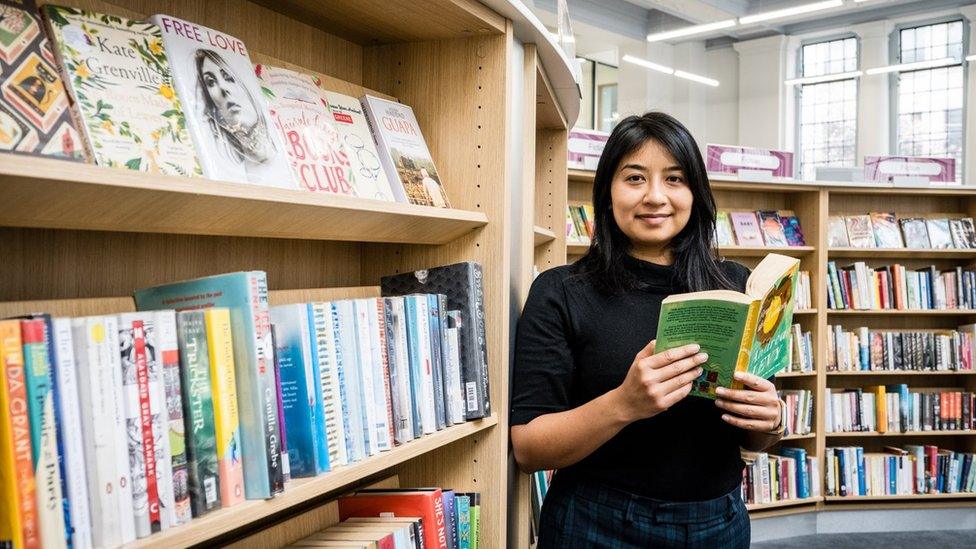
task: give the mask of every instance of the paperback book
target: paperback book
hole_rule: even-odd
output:
[[[904,243],[902,239],[902,235],[893,212],[872,212],[870,215],[876,246],[880,248],[900,248],[904,247]]]
[[[783,210],[776,212],[779,216],[787,242],[791,246],[805,246],[806,244],[799,219],[792,210]]]
[[[954,247],[951,235],[949,221],[947,218],[935,218],[933,219],[926,219],[926,225],[928,232],[931,247],[935,249],[949,249]]]
[[[925,220],[920,218],[903,218],[898,220],[904,237],[906,247],[914,249],[927,249],[931,247],[927,230]]]
[[[735,246],[735,240],[731,222],[728,212],[720,211],[716,215],[716,243],[720,246]]]
[[[787,239],[782,222],[776,211],[759,211],[758,216],[760,220],[764,241],[767,246],[780,247],[784,247],[790,245]]]
[[[355,180],[354,190],[357,197],[387,201],[397,201],[381,161],[362,105],[357,98],[326,90],[320,90],[324,96],[334,125],[339,132],[343,146],[348,154]]]
[[[831,248],[840,248],[849,247],[850,243],[848,237],[846,223],[843,216],[829,216],[828,221],[828,246]]]
[[[871,219],[869,215],[852,215],[844,217],[850,246],[856,248],[868,248],[875,247],[875,239],[872,227]]]
[[[747,246],[760,247],[764,246],[764,241],[755,212],[731,212],[730,217],[734,229],[737,242],[739,246]]]
[[[701,375],[694,383],[691,395],[714,399],[716,386],[742,388],[741,383],[733,380],[733,372],[745,371],[767,379],[790,365],[790,337],[799,260],[776,254],[768,254],[753,271],[747,282],[745,293],[726,290],[718,290],[672,295],[663,300],[657,332],[657,352],[696,342],[708,356]]]

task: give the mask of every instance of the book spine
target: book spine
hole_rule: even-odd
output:
[[[749,310],[747,314],[737,360],[734,370],[736,372],[743,372],[748,371],[750,355],[759,314],[760,302],[756,300],[749,305]],[[732,389],[739,390],[743,388],[742,382],[733,379],[731,386]]]
[[[469,294],[471,301],[471,310],[474,311],[471,342],[475,344],[475,349],[477,353],[477,360],[475,364],[478,370],[474,379],[470,381],[466,379],[466,392],[475,394],[475,399],[468,396],[468,408],[465,419],[474,419],[491,416],[489,377],[489,368],[485,327],[483,276],[480,265],[475,263],[469,263],[471,276],[470,281],[471,286]],[[476,384],[473,391],[467,384],[472,383]],[[470,406],[476,398],[477,402],[475,407]]]
[[[180,370],[183,414],[185,427],[186,454],[188,467],[188,487],[192,516],[199,517],[220,508],[219,474],[216,447],[217,442],[214,421],[214,405],[211,393],[210,365],[204,312],[191,310],[178,313],[177,323],[180,359]]]
[[[323,390],[323,368],[328,368],[328,356],[325,357],[325,364],[323,364],[322,357],[318,350],[318,332],[315,309],[310,302],[299,306],[305,308],[304,316],[306,322],[303,334],[305,341],[304,347],[308,353],[309,375],[309,390],[313,403],[313,416],[317,419],[312,427],[315,439],[316,459],[318,467],[317,474],[331,470],[328,430],[328,421],[325,415],[325,404]]]
[[[318,472],[318,450],[314,426],[316,422],[314,414],[314,396],[312,389],[311,369],[306,360],[310,359],[310,353],[305,353],[308,342],[306,306],[299,304],[271,308],[271,314],[278,336],[277,341],[277,354],[281,364],[280,372],[282,383],[282,398],[285,417],[286,435],[290,442],[289,453],[289,464],[294,477],[314,477]]]
[[[0,396],[0,480],[0,494],[5,512],[0,514],[0,541],[14,547],[39,548],[41,544],[30,429],[30,418],[26,385],[26,375],[19,322],[15,320],[0,321]]]
[[[401,297],[389,298],[393,306],[393,317],[395,325],[396,347],[396,366],[398,379],[402,381],[399,385],[401,415],[403,418],[404,442],[412,440],[420,436],[420,418],[416,406],[416,391],[420,389],[415,383],[412,373],[411,354],[412,350],[407,327],[408,319],[405,306],[405,299]]]
[[[272,365],[274,372],[276,389],[275,396],[280,430],[278,431],[280,452],[279,457],[281,461],[283,479],[286,483],[291,480],[291,468],[289,463],[287,437],[283,404],[281,384],[281,365],[277,350],[277,335],[276,328],[273,324],[271,327],[272,347],[275,351],[273,355]]]
[[[36,495],[39,514],[40,536],[44,543],[57,547],[66,547],[66,532],[57,445],[57,427],[54,416],[55,410],[51,391],[52,379],[45,333],[45,323],[43,319],[21,320],[21,334],[27,383],[28,407],[30,418],[32,450],[32,459],[37,487]]]
[[[383,451],[391,449],[394,445],[391,391],[387,348],[385,338],[385,320],[383,300],[378,298],[366,299],[368,307],[370,346],[372,353],[373,381],[374,385],[374,401],[376,403],[375,432],[378,450]]]
[[[441,314],[439,302],[436,294],[427,294],[428,315],[428,336],[430,343],[431,366],[435,412],[435,420],[438,431],[442,429],[448,425],[445,403],[443,355],[441,349],[442,342],[441,331]]]
[[[404,413],[404,403],[401,391],[401,385],[407,381],[400,377],[397,364],[398,356],[396,328],[395,327],[393,298],[383,298],[382,302],[385,334],[387,369],[387,377],[389,382],[392,435],[394,443],[398,445],[408,441],[406,429],[408,418]]]
[[[360,390],[360,379],[357,370],[357,346],[355,330],[355,316],[353,302],[349,300],[335,302],[334,328],[337,338],[337,355],[342,357],[336,362],[339,366],[339,377],[342,387],[343,419],[348,422],[345,426],[347,437],[347,450],[350,462],[361,461],[366,455],[366,441],[364,437],[363,414]]]
[[[429,434],[436,432],[437,426],[431,350],[429,319],[429,312],[426,295],[412,296],[415,304],[415,316],[410,317],[410,321],[416,323],[417,345],[419,350],[421,394],[422,398],[421,405],[423,432]]]
[[[284,476],[280,456],[280,439],[281,425],[277,407],[277,389],[272,361],[274,351],[271,340],[271,331],[267,281],[266,273],[253,271],[249,276],[250,300],[254,322],[257,349],[258,375],[257,386],[260,390],[261,420],[260,424],[263,428],[264,458],[266,466],[267,495],[259,498],[247,494],[248,499],[265,499],[284,490]],[[244,481],[248,482],[247,473]]]
[[[376,433],[377,417],[379,413],[379,404],[375,400],[373,368],[373,352],[370,346],[371,341],[370,332],[370,308],[367,299],[356,299],[354,303],[354,326],[357,349],[357,370],[359,375],[360,391],[360,401],[362,405],[363,417],[363,434],[366,446],[367,454],[371,456],[379,452]]]
[[[147,343],[147,331],[154,329],[151,321],[147,322],[139,315],[122,315],[119,319],[119,335],[124,396],[125,418],[133,496],[133,510],[137,537],[142,538],[160,530],[161,525],[156,468],[156,459],[151,400],[150,371]]]
[[[331,468],[347,464],[346,438],[342,416],[342,406],[340,398],[340,385],[337,372],[335,345],[332,323],[332,304],[319,302],[311,304],[315,329],[315,351],[318,357],[323,405],[323,414],[325,425],[329,461]]]
[[[185,423],[183,413],[178,340],[175,313],[172,309],[157,312],[158,345],[157,356],[161,358],[161,370],[160,375],[163,381],[164,411],[166,418],[162,423],[166,426],[163,438],[168,441],[170,460],[169,482],[172,487],[172,512],[168,514],[171,521],[170,526],[185,524],[192,519],[189,491],[189,477],[186,448]]]
[[[71,530],[71,546],[76,547],[91,547],[91,521],[85,473],[84,450],[80,417],[78,385],[71,320],[66,318],[52,319],[51,325],[55,352],[54,376],[58,389],[58,406],[60,410],[60,420],[58,425],[63,443],[63,468],[66,500],[70,500]]]
[[[446,329],[445,336],[447,342],[448,372],[449,393],[453,419],[455,424],[465,423],[465,400],[463,394],[463,388],[461,370],[459,331],[461,324],[461,311],[447,311],[448,328]]]
[[[229,507],[245,501],[245,473],[242,461],[241,433],[239,428],[238,399],[230,314],[227,309],[216,308],[204,311],[208,345],[211,386],[214,412],[214,421],[221,507]]]

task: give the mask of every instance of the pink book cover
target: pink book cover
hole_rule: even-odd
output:
[[[706,157],[707,171],[712,172],[732,174],[738,174],[740,169],[768,171],[775,177],[791,178],[794,174],[794,156],[792,152],[769,149],[712,144],[706,144]]]
[[[740,246],[765,246],[764,241],[760,229],[759,223],[757,218],[755,212],[731,212],[730,215],[738,244]]]
[[[864,160],[865,172],[865,179],[869,181],[886,182],[891,182],[895,176],[909,176],[926,177],[931,182],[955,182],[955,159],[950,157],[930,157],[886,156],[865,156]]]

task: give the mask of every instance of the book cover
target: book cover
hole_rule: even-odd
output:
[[[243,454],[246,450],[241,438],[236,360],[232,316],[229,309],[220,307],[203,310],[206,333],[214,416],[216,455],[219,483],[220,507],[229,507],[243,502],[246,496],[246,465]]]
[[[831,248],[845,248],[850,246],[845,218],[838,215],[832,215],[828,217],[828,246]]]
[[[850,215],[844,217],[847,231],[850,247],[859,248],[871,248],[875,247],[875,239],[871,219],[869,215]]]
[[[876,246],[880,248],[901,248],[905,247],[894,212],[871,212],[870,217]]]
[[[780,218],[787,241],[790,246],[805,246],[806,244],[799,219],[792,210],[781,210],[777,212]]]
[[[382,452],[390,449],[394,446],[391,391],[387,350],[385,339],[385,317],[382,299],[374,298],[366,298],[366,314],[368,322],[368,333],[371,356],[369,365],[372,369],[373,387],[373,395],[372,399],[376,407],[374,421],[374,431],[378,450]]]
[[[402,297],[384,297],[387,316],[387,341],[391,348],[388,352],[390,363],[391,391],[393,395],[394,413],[394,436],[397,443],[402,444],[413,440],[417,435],[414,427],[419,420],[414,417],[413,394],[414,389],[411,381],[404,301]]]
[[[969,242],[961,219],[949,219],[950,235],[954,248],[959,249],[965,249],[969,248]]]
[[[409,106],[369,95],[360,98],[383,167],[397,200],[401,202],[439,207],[450,207],[446,193],[413,111]]]
[[[13,547],[40,547],[41,543],[32,452],[26,376],[19,320],[2,320],[0,324],[0,402],[0,541]]]
[[[231,321],[240,428],[245,476],[245,494],[248,499],[268,499],[281,484],[280,452],[278,446],[279,420],[277,412],[274,373],[270,360],[272,356],[266,274],[260,270],[211,276],[138,290],[135,295],[137,309],[142,310],[174,308],[178,311],[197,308],[224,307],[229,309]]]
[[[960,218],[961,227],[961,234],[969,249],[976,249],[976,226],[975,228],[973,218],[970,217]]]
[[[170,483],[172,487],[172,512],[163,516],[173,521],[168,526],[182,525],[190,521],[192,517],[189,496],[188,468],[186,450],[185,424],[183,414],[178,339],[175,312],[171,310],[156,313],[158,355],[161,361],[161,378],[165,405],[166,417],[161,419],[163,424],[164,442],[168,443],[170,458]]]
[[[432,488],[410,490],[360,490],[349,496],[340,497],[338,501],[340,520],[346,520],[351,517],[393,516],[398,517],[421,517],[425,529],[424,549],[447,549],[447,534],[441,489]]]
[[[316,442],[316,459],[323,472],[331,470],[333,465],[330,459],[330,440],[328,430],[330,420],[326,418],[326,408],[325,392],[328,385],[325,381],[329,374],[328,370],[332,359],[325,353],[320,352],[319,347],[320,336],[317,329],[325,327],[325,316],[321,309],[316,319],[316,310],[312,303],[303,303],[304,310],[305,326],[304,330],[305,343],[308,347],[309,357],[311,392],[314,402],[314,409],[316,422],[313,426],[313,431]]]
[[[925,221],[931,246],[933,249],[949,249],[954,247],[951,236],[950,229],[949,220],[945,218],[925,219]]]
[[[99,165],[172,175],[192,176],[202,174],[186,124],[183,105],[175,92],[159,29],[153,24],[85,10],[48,4],[42,8],[66,87],[73,99],[72,103],[88,154]]]
[[[0,72],[3,76],[0,97],[0,151],[46,156],[69,160],[84,160],[84,150],[69,109],[68,97],[60,77],[34,0],[0,0]]]
[[[187,129],[192,136],[205,176],[214,179],[293,189],[299,188],[294,181],[281,135],[275,130],[263,89],[257,79],[246,47],[242,41],[219,31],[167,15],[157,14],[148,20],[157,25],[172,72],[174,87],[185,108]]]
[[[759,219],[764,241],[767,246],[780,247],[784,247],[790,245],[786,237],[783,224],[777,212],[775,211],[759,211],[757,214]]]
[[[384,277],[380,280],[383,296],[402,295],[417,292],[446,294],[448,309],[460,311],[461,321],[459,328],[460,350],[465,403],[465,418],[469,420],[490,416],[491,410],[488,371],[488,359],[485,328],[483,275],[480,264],[473,262],[462,262],[413,272]]]
[[[327,302],[314,302],[309,304],[309,319],[313,326],[313,335],[311,339],[313,360],[317,361],[319,370],[326,441],[330,467],[338,467],[347,463],[346,435],[342,418],[342,405],[340,399],[340,385],[338,376],[334,334],[332,324],[332,305]]]
[[[334,124],[348,153],[355,177],[354,191],[357,197],[388,201],[396,201],[395,195],[382,164],[361,103],[357,98],[326,90],[321,90]]]
[[[776,254],[769,254],[760,263],[749,277],[745,293],[723,290],[672,295],[663,301],[656,335],[658,352],[691,343],[698,343],[709,356],[701,375],[694,383],[691,395],[714,399],[717,386],[741,388],[741,383],[733,381],[733,371],[746,371],[767,379],[790,365],[790,333],[799,260]]]
[[[370,344],[370,324],[369,320],[371,316],[370,305],[366,299],[354,299],[353,304],[355,338],[358,358],[357,367],[360,385],[360,395],[364,414],[363,418],[364,436],[368,455],[372,456],[379,452],[379,442],[377,432],[377,423],[381,413],[385,418],[385,403],[374,401],[374,374],[372,350]]]
[[[365,413],[359,371],[358,345],[356,339],[355,314],[353,300],[339,300],[333,302],[333,326],[336,342],[337,369],[340,386],[340,398],[342,405],[343,421],[347,422],[344,426],[347,438],[347,454],[350,462],[362,461],[368,454],[368,427],[365,423]]]
[[[737,242],[739,246],[749,246],[760,247],[764,246],[763,236],[755,212],[730,212],[730,217],[734,230]]]
[[[37,489],[36,496],[41,539],[47,544],[60,547],[66,546],[62,487],[59,466],[57,436],[57,427],[54,415],[54,400],[51,393],[52,375],[47,344],[46,328],[44,319],[20,320],[22,346],[25,366],[32,453],[32,462]]]
[[[219,475],[216,449],[217,443],[214,418],[214,406],[211,390],[209,351],[207,339],[205,315],[204,311],[184,311],[177,314],[177,325],[180,359],[179,364],[184,422],[185,426],[188,486],[192,516],[198,517],[220,508],[219,490]]]
[[[455,499],[456,503],[456,510],[458,527],[459,549],[471,549],[471,543],[470,505],[470,498],[467,494],[456,493]]]
[[[417,432],[426,435],[434,433],[437,429],[435,404],[434,399],[429,337],[429,313],[427,307],[426,294],[412,294],[404,297],[408,342],[408,354],[410,362],[411,378],[411,384],[414,388],[414,411],[420,422],[420,428]]]
[[[733,246],[736,244],[729,213],[724,211],[718,211],[716,215],[716,242],[718,246]]]
[[[276,130],[281,135],[295,180],[303,190],[353,196],[357,195],[356,173],[353,169],[350,152],[342,140],[327,104],[313,76],[285,68],[256,64],[254,70],[260,84],[267,91],[270,113]]]
[[[925,220],[921,218],[900,218],[899,222],[903,235],[906,247],[914,249],[927,249],[931,247],[927,230]]]

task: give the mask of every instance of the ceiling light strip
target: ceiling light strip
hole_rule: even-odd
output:
[[[710,86],[717,87],[720,85],[720,81],[700,75],[681,70],[676,70],[672,68],[637,57],[628,54],[622,57],[622,61],[628,62],[648,69]]]
[[[741,25],[744,25],[788,17],[842,6],[843,0],[827,0],[818,2],[755,14],[740,17],[737,22]]]
[[[705,33],[732,27],[736,25],[736,19],[728,19],[720,21],[690,26],[668,31],[650,34],[646,37],[648,42],[653,42],[669,40],[671,39]]]
[[[784,85],[795,85],[812,84],[828,82],[858,77],[863,75],[863,71],[858,70],[856,71],[850,71],[842,73],[837,73],[826,75],[788,79],[784,81]]]

